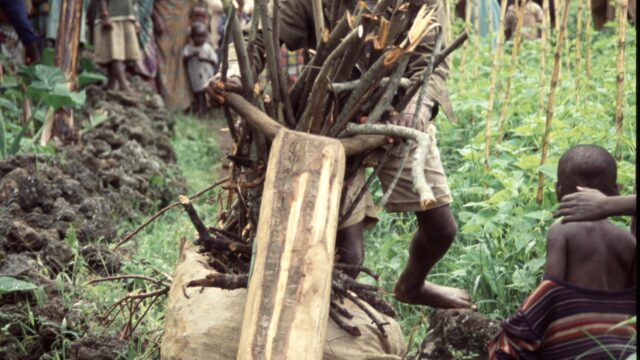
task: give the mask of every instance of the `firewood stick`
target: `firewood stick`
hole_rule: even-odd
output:
[[[184,287],[182,291],[186,290],[184,288],[193,287],[214,287],[223,289],[228,290],[232,290],[242,288],[246,288],[248,283],[248,274],[242,274],[234,275],[226,274],[215,273],[211,274],[207,274],[205,278],[201,279],[192,280],[187,283]]]
[[[384,55],[379,58],[367,71],[361,78],[359,85],[350,95],[347,99],[334,125],[329,131],[329,135],[335,137],[344,129],[348,122],[352,120],[359,111],[358,106],[366,99],[365,96],[375,89],[384,75],[391,71],[397,62],[401,60],[404,56],[409,56],[403,50],[397,49],[392,49]]]
[[[337,93],[340,93],[353,90],[360,84],[360,79],[353,80],[344,82],[337,82],[331,83],[330,90]],[[398,88],[405,89],[411,86],[411,81],[409,78],[401,77],[399,80]],[[380,86],[387,86],[387,85],[393,77],[393,76],[389,77],[384,77],[381,81]]]
[[[502,63],[502,50],[504,39],[504,24],[507,2],[503,1],[501,5],[500,17],[497,37],[496,48],[494,53],[491,71],[489,89],[489,93],[485,123],[485,134],[484,169],[485,173],[489,173],[489,159],[491,135],[491,118],[493,114],[494,99],[497,76],[500,67]]]
[[[313,18],[314,23],[314,27],[316,38],[316,42],[317,40],[316,46],[319,44],[321,36],[323,32],[324,28],[324,22],[323,7],[322,0],[311,0],[312,4],[312,8],[314,19]]]
[[[410,149],[410,143],[406,142],[403,146],[400,165],[389,186],[383,195],[378,205],[382,208],[386,205],[398,182],[407,161],[409,157]]]
[[[233,19],[231,23],[231,30],[235,49],[241,74],[241,81],[243,89],[243,92],[246,98],[253,102],[253,85],[255,81],[255,75],[250,65],[250,61],[247,53],[241,28],[241,24],[236,12],[234,10]]]
[[[463,47],[461,60],[460,63],[460,76],[458,86],[459,92],[463,92],[465,81],[465,65],[467,54],[468,47],[468,43],[465,42]],[[468,0],[462,0],[465,1],[465,25],[464,23],[465,34],[468,34],[470,31],[470,20],[471,8]]]
[[[581,87],[580,89],[582,75],[581,70],[581,44],[582,28],[583,6],[583,0],[577,0],[578,7],[577,11],[576,30],[575,55],[575,79],[576,85],[575,92],[576,106],[579,106],[580,95]]]
[[[354,124],[349,124],[343,134],[346,135],[373,134],[391,136],[398,136],[416,141],[418,145],[414,154],[413,161],[413,165],[411,173],[414,187],[420,198],[420,203],[422,207],[427,208],[435,203],[435,198],[431,188],[426,181],[424,172],[421,164],[425,163],[427,153],[431,139],[429,135],[417,130],[404,127],[387,124],[383,125],[369,124],[356,125]]]
[[[346,323],[341,319],[339,314],[332,308],[330,308],[329,312],[329,316],[336,324],[339,327],[352,336],[357,337],[361,336],[361,333],[359,329],[355,326],[351,326]]]
[[[352,319],[353,317],[353,315],[347,310],[339,305],[334,301],[332,299],[331,304],[331,309],[333,309],[339,315],[348,319]]]
[[[288,92],[288,85],[285,72],[283,71],[282,57],[278,56],[277,62],[278,66],[278,80],[280,84],[281,97],[283,101],[283,109],[285,122],[289,128],[295,127],[297,121],[296,121],[291,101]],[[273,30],[273,42],[276,49],[281,50],[279,25],[281,20],[280,17],[280,0],[273,0],[273,14],[272,18],[273,22],[272,26]]]
[[[273,139],[278,131],[284,127],[268,116],[246,100],[241,95],[228,92],[224,94],[226,103],[239,115],[245,119],[253,127],[264,133],[267,138]],[[383,145],[388,143],[387,136],[381,135],[359,135],[351,137],[339,139],[345,149],[345,155],[350,156],[370,150],[375,149]]]
[[[546,93],[545,90],[545,83],[546,61],[546,52],[549,22],[549,0],[543,0],[543,14],[541,34],[540,45],[540,78],[539,107],[539,113],[542,113],[544,108],[544,102]]]
[[[506,87],[504,91],[504,97],[502,103],[498,121],[498,127],[497,144],[501,144],[504,130],[504,124],[509,103],[513,74],[513,73],[517,64],[517,55],[520,45],[523,19],[525,11],[526,2],[523,2],[517,9],[517,21],[511,55]]]
[[[588,86],[588,81],[590,77],[591,73],[591,25],[592,13],[591,0],[586,0],[586,7],[585,20],[586,18],[585,27],[585,45],[586,49],[585,58],[585,75],[586,83]]]
[[[325,84],[328,86],[329,78],[334,68],[334,62],[359,38],[358,29],[356,28],[350,32],[348,36],[331,53],[327,58],[317,77],[310,95],[310,101],[305,108],[305,110],[298,124],[297,129],[299,131],[308,131],[313,120],[315,118],[319,116],[323,116],[323,114],[318,114],[313,112],[317,107],[316,103],[324,101],[326,86],[319,86]]]
[[[223,36],[222,43],[221,77],[222,82],[225,83],[227,79],[228,65],[228,52],[230,40],[231,28],[236,19],[235,14],[235,8],[231,5],[227,14],[228,19]],[[238,143],[238,136],[236,131],[233,117],[231,113],[227,104],[224,104],[223,110],[229,131],[232,138],[234,142]]]
[[[123,239],[119,241],[114,248],[113,251],[117,249],[122,245],[130,240],[135,236],[147,226],[160,216],[170,210],[181,205],[180,201],[175,203],[171,204],[160,210],[155,214],[150,217],[143,223],[134,230],[126,235]],[[228,177],[206,187],[195,194],[189,197],[189,200],[192,201],[198,198],[203,194],[224,183],[230,180]]]
[[[465,43],[468,38],[468,34],[466,31],[461,34],[446,48],[441,52],[438,55],[435,59],[434,64],[434,68],[441,64],[451,53],[457,49],[463,44]]]
[[[473,77],[474,81],[479,75],[479,51],[480,43],[479,39],[480,35],[479,34],[480,30],[479,21],[480,14],[479,13],[480,4],[480,0],[473,1],[474,5],[475,14],[474,19],[474,56]],[[472,2],[472,0],[468,0],[468,2]]]
[[[619,161],[621,158],[621,145],[623,125],[623,105],[625,96],[624,91],[624,65],[625,41],[627,20],[628,0],[619,0],[619,8],[617,16],[618,24],[618,33],[617,46],[618,48],[616,66],[616,95],[615,118],[615,127],[616,139],[615,156]]]
[[[390,156],[390,152],[386,151],[373,171],[359,190],[353,200],[348,205],[344,204],[343,205],[345,209],[344,213],[340,214],[338,222],[339,226],[342,225],[345,220],[349,218],[355,209],[357,205],[361,200],[366,192],[367,192],[373,181]]]
[[[410,84],[410,79],[400,78],[404,73],[409,63],[410,57],[405,57],[400,63],[394,71],[386,85],[384,85],[384,80],[383,78],[380,85],[385,87],[383,94],[381,95],[373,109],[369,113],[367,117],[367,123],[377,123],[382,117],[385,112],[393,110],[392,102],[397,90],[401,84],[403,79],[407,81],[404,82],[408,85]]]
[[[553,73],[552,74],[550,87],[549,98],[547,104],[547,112],[545,124],[545,128],[542,140],[542,144],[540,165],[544,165],[547,156],[549,137],[551,130],[551,124],[553,117],[553,111],[556,88],[557,86],[561,61],[561,56],[566,29],[568,15],[569,1],[565,0],[563,6],[562,18],[560,28],[557,34]],[[541,204],[543,199],[544,179],[544,174],[539,170],[538,179],[538,183],[536,195],[536,200],[538,204]]]
[[[297,108],[296,116],[301,117],[305,107],[307,97],[311,90],[313,84],[321,67],[326,61],[327,56],[341,43],[351,30],[350,17],[348,10],[342,17],[331,33],[327,36],[323,36],[315,55],[303,69],[301,74],[290,90],[289,93],[292,103]]]
[[[275,44],[273,40],[272,23],[267,8],[267,0],[256,0],[256,4],[260,9],[260,17],[262,28],[263,39],[265,46],[267,65],[267,74],[268,74],[272,89],[273,103],[277,114],[279,115],[277,119],[280,124],[285,124],[284,113],[285,112],[279,111],[283,105],[282,93],[280,85],[279,75],[280,69],[278,65],[279,63],[279,43]],[[276,47],[278,50],[276,53]]]

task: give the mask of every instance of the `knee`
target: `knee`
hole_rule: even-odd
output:
[[[458,226],[453,216],[444,216],[438,218],[437,221],[433,221],[433,219],[429,219],[429,221],[421,221],[422,219],[418,217],[419,231],[423,237],[433,238],[438,239],[437,243],[449,245],[453,242],[457,234]]]

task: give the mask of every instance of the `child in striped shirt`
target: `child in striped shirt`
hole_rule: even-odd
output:
[[[636,241],[630,232],[604,220],[589,222],[556,223],[550,227],[547,239],[547,259],[543,281],[520,306],[516,314],[502,322],[502,330],[489,344],[490,359],[574,359],[581,356],[585,359],[609,359],[611,354],[616,360],[626,358],[635,351],[635,322],[621,326],[615,326],[636,315],[636,271],[635,267]],[[614,158],[603,148],[593,145],[578,145],[568,150],[561,158],[558,165],[558,181],[556,191],[558,199],[577,191],[577,186],[594,188],[609,196],[618,195],[618,186],[616,182],[617,166]]]

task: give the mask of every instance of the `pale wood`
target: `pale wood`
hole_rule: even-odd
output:
[[[284,127],[278,123],[241,96],[241,95],[229,92],[225,94],[225,103],[249,123],[250,126],[260,131],[269,139],[273,139],[276,135],[278,131]],[[360,153],[378,148],[383,145],[388,143],[386,135],[357,135],[351,137],[341,138],[340,141],[344,147],[347,156],[355,155]]]
[[[271,148],[266,175],[255,242],[257,246],[245,304],[241,334],[237,359],[322,359],[330,302],[333,261],[341,191],[345,167],[344,149],[338,140],[282,129],[276,135]]]
[[[314,19],[314,27],[317,43],[316,45],[319,45],[322,35],[324,28],[324,22],[323,7],[322,0],[312,0],[312,7]]]
[[[479,36],[480,27],[479,22],[479,12],[480,4],[479,0],[475,0],[474,5],[475,10],[474,25],[474,66],[473,71],[474,69],[473,78],[474,80],[478,77],[479,73],[479,49],[480,45]]]
[[[581,79],[582,76],[581,71],[581,43],[582,29],[583,7],[583,0],[577,0],[578,7],[577,12],[576,32],[575,55],[575,75],[576,87],[575,91],[576,101],[576,106],[579,106]]]
[[[460,63],[460,70],[458,89],[459,87],[459,92],[463,92],[465,81],[465,65],[467,53],[468,45],[466,41],[463,46],[462,55]],[[470,21],[471,7],[465,2],[465,33],[469,34],[471,29]],[[468,1],[464,0],[462,1]]]
[[[517,23],[514,36],[513,37],[513,43],[507,79],[506,87],[504,91],[504,95],[498,122],[498,129],[497,144],[501,144],[504,131],[504,124],[509,103],[512,83],[513,73],[517,64],[517,56],[522,36],[522,27],[524,14],[526,10],[526,2],[516,7]]]
[[[491,127],[491,118],[493,110],[493,106],[498,69],[502,64],[502,50],[504,39],[504,23],[507,5],[507,1],[503,1],[501,5],[500,16],[497,38],[496,47],[494,53],[492,66],[491,70],[489,90],[489,95],[487,108],[485,130],[485,146],[484,169],[485,173],[489,171],[489,162]]]
[[[554,59],[554,65],[551,80],[549,96],[547,104],[547,111],[544,132],[542,140],[542,144],[540,165],[545,165],[548,150],[549,138],[553,116],[554,102],[555,94],[558,81],[561,62],[561,57],[567,22],[567,17],[569,4],[568,0],[563,3],[562,21],[561,19],[560,29],[557,33],[556,44]],[[542,203],[543,198],[544,180],[544,174],[540,171],[538,175],[538,183],[536,195],[536,200],[538,204]]]
[[[550,16],[549,15],[549,0],[543,0],[543,16],[541,33],[540,46],[540,82],[539,105],[539,112],[542,113],[544,109],[545,91],[545,83],[546,61],[547,36]]]
[[[586,18],[585,27],[585,48],[586,46],[585,55],[585,73],[586,83],[588,86],[588,81],[590,77],[591,69],[591,25],[592,15],[591,4],[591,0],[586,0],[586,7],[585,20]]]
[[[77,64],[80,36],[81,22],[82,0],[62,0],[61,5],[58,29],[56,39],[56,45],[54,54],[54,65],[62,69],[65,75],[67,88],[71,91],[75,91],[77,87]],[[44,146],[52,137],[61,136],[56,132],[61,126],[54,126],[54,120],[56,117],[51,111],[46,118],[40,142]],[[73,112],[60,109],[54,114],[60,118],[69,129],[73,129],[74,125]]]
[[[619,0],[618,17],[617,15],[618,27],[618,33],[617,46],[618,48],[616,64],[616,94],[615,117],[616,146],[615,153],[619,161],[621,157],[621,149],[620,145],[621,141],[623,126],[623,106],[625,94],[624,93],[624,62],[625,44],[628,4],[628,0]]]

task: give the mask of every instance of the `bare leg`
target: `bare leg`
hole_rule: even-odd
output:
[[[358,223],[342,229],[338,230],[336,240],[336,251],[337,255],[336,262],[360,266],[363,264],[364,258],[364,241],[363,236],[364,226],[362,221]],[[350,270],[344,272],[355,279],[359,272],[356,270]]]
[[[113,61],[111,62],[112,66],[112,70],[116,76],[117,79],[120,86],[120,90],[125,91],[131,91],[131,88],[128,81],[126,80],[125,73],[122,62],[120,61]]]
[[[448,205],[421,212],[415,212],[418,222],[418,230],[414,235],[410,246],[408,261],[394,288],[394,294],[397,300],[407,303],[424,305],[441,308],[473,308],[471,298],[465,290],[441,286],[424,281],[432,268],[445,254],[454,240],[457,230],[457,225]]]
[[[106,89],[109,90],[113,90],[116,88],[116,84],[117,78],[116,80],[116,75],[113,70],[114,64],[116,62],[110,62],[106,64],[107,76],[108,82],[107,80]]]

